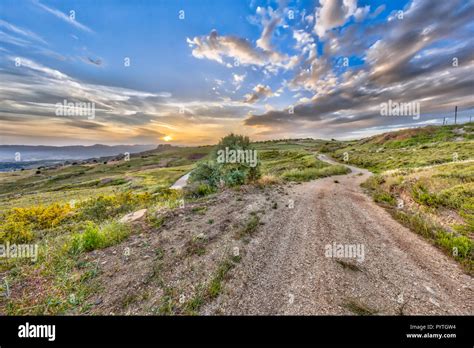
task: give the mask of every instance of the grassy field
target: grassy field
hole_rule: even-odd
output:
[[[100,290],[94,280],[98,273],[98,265],[87,260],[87,253],[119,243],[132,234],[159,228],[164,221],[155,218],[155,212],[163,208],[170,209],[178,206],[185,193],[167,188],[180,177],[192,170],[199,161],[205,161],[213,146],[187,148],[172,147],[132,155],[130,159],[113,159],[81,162],[60,167],[0,173],[0,243],[37,244],[39,253],[36,263],[27,259],[9,258],[0,260],[0,314],[48,314],[83,313],[89,310],[86,299]],[[346,173],[345,167],[328,165],[315,158],[315,150],[322,145],[320,141],[302,140],[255,143],[265,183],[309,180],[324,176]],[[126,214],[144,208],[148,209],[148,219],[132,230],[129,225],[120,223],[119,219]]]
[[[322,140],[302,139],[297,140],[286,140],[272,141],[261,143],[256,143],[255,146],[258,152],[261,165],[262,175],[276,177],[285,181],[306,181],[332,175],[346,174],[348,171],[347,167],[336,165],[330,165],[317,159],[316,156],[319,151],[326,142]]]
[[[380,173],[387,170],[396,169],[421,167],[468,159],[472,159],[474,155],[474,123],[464,125],[435,127],[434,126],[404,130],[379,135],[369,138],[356,141],[329,143],[322,149],[341,161],[345,158],[347,163],[368,169],[375,173]]]

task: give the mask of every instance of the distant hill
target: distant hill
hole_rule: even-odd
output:
[[[156,145],[122,145],[110,146],[97,144],[90,146],[82,146],[78,145],[74,146],[41,146],[19,145],[0,145],[0,162],[15,162],[16,153],[21,154],[21,162],[42,161],[78,160],[100,157],[114,156],[125,152],[136,153],[151,150],[156,148]]]

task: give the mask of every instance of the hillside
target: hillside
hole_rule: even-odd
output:
[[[44,314],[65,313],[71,311],[87,311],[88,297],[99,290],[93,290],[98,267],[87,261],[88,255],[96,250],[122,244],[134,236],[161,231],[166,216],[175,214],[184,201],[188,210],[199,218],[206,209],[207,201],[218,199],[222,193],[217,193],[205,185],[200,185],[185,192],[167,189],[180,177],[193,169],[198,162],[205,161],[213,147],[199,147],[163,147],[137,154],[132,154],[129,160],[120,155],[100,162],[96,160],[86,160],[61,166],[42,167],[37,169],[0,173],[0,242],[37,244],[39,252],[37,262],[1,258],[0,273],[5,280],[0,286],[0,292],[11,291],[11,298],[0,301],[0,311],[9,314]],[[262,188],[268,185],[280,185],[285,181],[302,181],[347,172],[345,167],[323,163],[315,158],[313,143],[288,142],[257,144],[262,169],[261,181],[251,184]],[[123,216],[141,209],[147,209],[146,219],[134,224],[119,222]],[[185,238],[187,246],[201,255],[200,242],[197,230]],[[251,219],[251,229],[258,223]],[[216,259],[209,266],[215,265]]]
[[[345,162],[365,168],[377,173],[391,169],[412,168],[470,159],[474,158],[474,122],[462,125],[440,126],[431,126],[420,128],[407,129],[383,134],[356,141],[336,143],[333,148],[328,147],[327,151],[340,161],[344,161],[345,153],[346,157]]]
[[[370,190],[376,202],[380,203],[390,211],[394,217],[413,230],[427,238],[463,264],[469,271],[473,271],[474,207],[474,123],[437,127],[431,126],[386,133],[357,141],[337,144],[338,148],[330,153],[340,161],[366,168],[378,174],[367,181],[364,186]]]
[[[434,283],[448,281],[426,273],[438,261],[455,277],[465,277],[450,258],[460,262],[468,272],[472,266],[472,227],[473,171],[472,162],[461,162],[473,156],[472,124],[459,127],[432,127],[386,134],[358,141],[345,142],[302,139],[269,141],[250,144],[258,151],[260,177],[242,184],[213,186],[205,182],[192,182],[183,190],[169,190],[170,186],[180,177],[210,160],[215,147],[167,147],[132,155],[128,161],[120,155],[103,161],[85,160],[72,164],[5,173],[0,173],[0,242],[38,244],[38,259],[1,259],[0,314],[221,314],[220,309],[238,313],[238,299],[231,296],[226,283],[232,283],[243,297],[249,290],[242,280],[255,272],[253,264],[259,264],[270,273],[261,277],[270,277],[269,284],[278,283],[274,268],[263,266],[290,257],[299,265],[314,262],[325,265],[324,278],[335,273],[351,282],[357,273],[373,277],[374,284],[361,290],[358,300],[341,285],[340,306],[329,300],[325,313],[373,313],[371,308],[393,314],[404,310],[415,314],[424,313],[424,303],[416,302],[403,309],[391,305],[387,294],[370,295],[371,286],[388,286],[379,273],[397,269],[394,283],[407,278],[409,269]],[[379,252],[373,254],[364,267],[325,259],[321,249],[310,247],[312,239],[330,241],[337,237],[344,242],[360,237],[369,248],[380,243],[374,231],[366,228],[369,221],[391,243],[393,266]],[[395,221],[388,221],[385,213],[360,191],[360,182],[400,221],[446,251],[446,258],[425,241],[406,236],[416,250],[423,250],[423,255],[399,256],[407,250],[401,236],[407,231]],[[428,313],[465,313],[464,290],[458,299],[454,284],[448,283],[449,292],[441,295],[448,307],[441,309],[432,304]],[[379,176],[317,157],[322,151],[344,162],[344,152],[350,154],[346,162],[375,171]],[[285,267],[286,273],[277,276],[289,280],[294,276],[303,276],[304,270]],[[318,303],[313,303],[304,313],[317,313]],[[414,168],[424,164],[433,164],[441,162],[445,164],[428,168]],[[458,155],[458,162],[451,162],[453,149]],[[397,210],[398,199],[403,199],[404,207]],[[287,313],[303,313],[295,306]],[[218,305],[226,299],[235,306]],[[259,302],[259,289],[252,299]],[[414,257],[415,263],[401,264]],[[376,297],[379,303],[366,304]],[[377,211],[376,218],[366,214]],[[420,269],[419,262],[428,263]],[[301,296],[309,296],[302,289]]]

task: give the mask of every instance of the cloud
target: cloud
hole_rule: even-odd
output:
[[[431,73],[432,69],[418,62],[413,62],[413,58],[436,43],[440,43],[449,38],[451,47],[458,40],[468,41],[469,26],[472,22],[472,16],[469,14],[474,12],[474,2],[465,3],[454,0],[450,3],[440,2],[435,3],[425,0],[413,0],[404,12],[403,19],[397,19],[392,16],[387,25],[390,34],[374,43],[367,51],[366,59],[371,67],[371,79],[380,83],[387,83],[400,81],[412,77],[415,70]],[[453,6],[457,4],[462,7],[464,11],[452,11]],[[464,50],[472,52],[467,45]],[[428,66],[433,65],[428,61]],[[432,18],[438,18],[434,22]]]
[[[295,48],[300,49],[310,44],[314,43],[314,40],[311,34],[301,29],[298,29],[293,31],[293,38],[295,39],[296,43],[296,44]]]
[[[197,36],[193,38],[187,38],[187,42],[192,51],[192,55],[199,59],[207,59],[215,61],[228,67],[236,66],[238,65],[260,67],[264,68],[265,72],[277,73],[279,69],[288,70],[292,69],[299,63],[299,59],[298,55],[292,56],[279,52],[272,43],[272,38],[277,27],[284,25],[284,6],[275,11],[269,7],[268,9],[257,7],[256,16],[249,19],[253,24],[262,24],[262,32],[260,36],[256,41],[254,46],[249,40],[235,36],[222,36],[218,34],[217,30],[213,29],[208,36]]]
[[[472,90],[474,83],[474,53],[472,41],[472,17],[474,2],[455,0],[449,2],[421,0],[411,0],[402,8],[396,8],[389,14],[382,4],[374,10],[367,6],[358,7],[356,0],[321,0],[316,8],[310,10],[313,18],[300,9],[295,10],[302,18],[291,22],[286,15],[289,8],[281,5],[276,11],[269,7],[258,7],[250,22],[261,30],[251,40],[235,35],[221,35],[214,29],[207,35],[196,34],[186,39],[194,58],[211,61],[229,67],[239,64],[240,69],[217,69],[206,79],[216,91],[212,95],[203,90],[187,99],[166,93],[154,93],[85,82],[51,65],[20,57],[23,65],[17,68],[13,63],[15,47],[0,48],[3,54],[0,58],[0,119],[7,121],[0,134],[16,141],[42,133],[54,138],[86,140],[111,138],[110,142],[150,139],[165,134],[177,139],[185,137],[195,143],[203,142],[212,143],[215,139],[232,130],[240,131],[243,123],[246,127],[243,131],[259,137],[356,135],[410,123],[407,119],[380,117],[380,104],[390,99],[401,102],[417,102],[421,103],[422,121],[433,122],[433,117],[458,105],[461,110],[472,109]],[[21,47],[29,47],[28,54],[37,54],[42,38],[28,30],[0,20],[0,40]],[[96,104],[96,118],[92,120],[54,116],[54,104],[64,100],[73,101],[90,101]],[[74,58],[74,64],[82,59],[88,63],[107,68],[95,53],[84,50]],[[341,63],[343,57],[350,57],[350,65],[344,67]],[[454,57],[460,62],[458,68],[451,65]],[[43,49],[42,54],[55,56],[54,52]],[[403,10],[403,20],[396,17],[398,10]],[[289,114],[288,105],[294,105],[294,113]],[[246,83],[256,81],[248,88]],[[236,94],[244,89],[247,93]]]
[[[288,132],[317,133],[323,126],[325,134],[352,132],[366,128],[400,123],[400,119],[389,119],[380,116],[380,104],[390,99],[402,102],[420,102],[422,118],[430,117],[426,122],[432,122],[433,115],[449,112],[457,105],[461,109],[472,109],[472,89],[474,85],[474,51],[470,42],[470,15],[474,10],[474,3],[458,1],[448,3],[423,0],[414,0],[405,8],[403,21],[393,18],[388,21],[361,31],[358,23],[352,24],[356,29],[347,28],[340,33],[349,37],[342,40],[332,41],[336,36],[332,33],[327,33],[327,52],[341,51],[350,48],[351,38],[358,33],[367,33],[367,42],[355,45],[364,56],[366,63],[356,68],[346,70],[339,74],[335,74],[329,56],[317,56],[315,51],[304,61],[300,69],[288,84],[291,89],[313,91],[312,98],[302,98],[294,107],[294,114],[289,114],[287,109],[273,110],[247,117],[243,123],[248,126],[283,133]],[[460,62],[458,67],[452,65],[453,56]],[[404,119],[407,124],[412,121]],[[379,40],[371,41],[378,36]]]
[[[211,143],[238,125],[238,121],[247,113],[254,110],[252,105],[239,101],[233,101],[228,98],[208,100],[199,99],[193,100],[176,99],[168,92],[153,93],[118,87],[87,83],[30,59],[21,57],[21,67],[15,67],[12,63],[15,57],[6,55],[5,69],[0,69],[0,120],[8,120],[7,125],[2,124],[0,131],[2,142],[23,143],[32,143],[39,142],[52,144],[83,143],[126,143],[157,142],[162,136],[171,134],[175,142],[185,144]],[[90,120],[85,117],[75,116],[55,116],[56,103],[70,102],[89,102],[95,104],[95,118]],[[235,82],[242,82],[246,76],[236,74]],[[43,139],[40,134],[49,134]]]
[[[89,33],[93,33],[93,30],[86,26],[81,23],[75,19],[73,19],[62,12],[54,8],[50,7],[47,6],[41,3],[37,0],[34,0],[33,3],[34,3],[39,7],[45,11],[68,23],[81,30]]]
[[[280,23],[281,19],[277,17],[268,22],[265,26],[260,38],[256,41],[257,47],[259,47],[266,51],[272,51],[273,47],[271,43],[272,36],[275,29]]]
[[[232,83],[236,88],[236,90],[239,90],[241,88],[242,84],[246,77],[246,74],[242,74],[240,75],[235,73],[233,74],[232,75]]]
[[[257,65],[262,66],[266,64],[266,60],[262,53],[255,50],[247,40],[241,38],[230,36],[219,36],[216,30],[212,30],[210,34],[206,37],[195,37],[192,39],[187,39],[188,44],[193,48],[192,53],[194,57],[201,59],[205,58],[211,60],[224,64],[224,58],[226,57],[234,59],[236,63],[247,65]]]
[[[45,40],[35,33],[27,29],[22,28],[14,25],[4,20],[0,19],[0,27],[2,27],[16,34],[18,34],[28,39],[36,41],[45,45],[47,45],[47,43]]]
[[[317,8],[315,14],[316,21],[314,29],[315,33],[320,37],[324,37],[326,32],[332,29],[343,25],[347,20],[350,17],[354,14],[357,8],[357,0],[319,0],[321,7]]]
[[[261,99],[265,100],[266,99],[274,95],[274,94],[269,86],[266,86],[262,84],[259,84],[253,88],[253,92],[245,95],[245,103],[253,104],[254,103]]]
[[[102,66],[103,64],[103,62],[101,58],[94,59],[90,57],[81,57],[80,59],[84,62],[88,64],[94,65],[97,66]]]
[[[252,46],[248,40],[233,36],[220,36],[216,30],[212,30],[208,36],[187,38],[187,42],[192,49],[192,55],[197,58],[213,60],[229,67],[243,65],[250,65],[263,67],[270,71],[274,71],[279,68],[288,69],[292,68],[295,64],[297,57],[290,57],[275,51],[266,51]]]
[[[354,11],[354,16],[355,20],[359,22],[365,19],[370,11],[370,6],[368,5],[366,6],[357,8],[355,12]]]
[[[371,14],[371,18],[374,18],[381,14],[386,8],[386,5],[384,4],[380,5],[374,10],[375,11]]]
[[[27,47],[29,46],[31,42],[27,40],[8,34],[2,31],[0,31],[0,42],[2,42],[18,46],[23,47]]]

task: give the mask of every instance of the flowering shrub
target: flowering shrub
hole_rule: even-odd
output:
[[[2,222],[0,225],[0,242],[8,240],[13,243],[22,242],[30,242],[34,237],[34,231],[38,231],[52,228],[60,224],[71,215],[72,209],[68,203],[63,205],[56,203],[46,206],[41,205],[23,208],[13,208],[9,210],[2,215]]]

